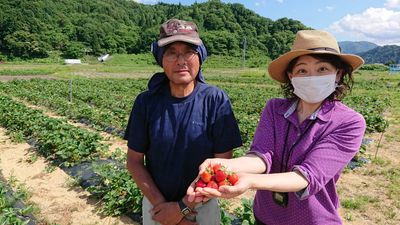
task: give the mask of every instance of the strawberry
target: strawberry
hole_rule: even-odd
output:
[[[211,181],[212,177],[213,176],[209,173],[211,172],[205,171],[200,175],[202,181],[205,183],[209,183]]]
[[[226,173],[224,171],[220,170],[218,170],[215,174],[215,180],[218,182],[224,181],[227,177]]]
[[[218,184],[218,186],[229,185],[230,185],[228,181],[226,180],[222,180],[224,181],[220,181]]]
[[[203,179],[199,179],[195,184],[195,187],[199,187],[203,188],[207,186],[208,185],[201,180]]]
[[[215,164],[212,168],[215,174],[218,173],[216,172],[222,169],[222,165],[220,164]]]
[[[235,185],[239,178],[238,178],[237,174],[233,173],[231,175],[230,173],[227,177],[227,178],[232,185]]]
[[[207,185],[207,187],[215,189],[218,189],[218,184],[214,181],[210,181]]]

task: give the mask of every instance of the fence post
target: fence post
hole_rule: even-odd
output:
[[[69,99],[70,103],[72,103],[72,77],[70,80],[70,85],[69,92],[70,90]]]

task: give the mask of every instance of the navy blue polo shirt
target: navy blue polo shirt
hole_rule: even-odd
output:
[[[228,96],[220,89],[198,81],[194,90],[189,96],[182,98],[176,98],[171,96],[168,83],[162,86],[159,91],[145,91],[137,96],[130,116],[124,139],[128,140],[128,147],[133,150],[145,154],[145,160],[146,166],[155,183],[167,201],[177,201],[185,195],[188,187],[198,174],[198,167],[205,159],[214,157],[214,153],[224,153],[242,145],[239,129],[234,116]]]

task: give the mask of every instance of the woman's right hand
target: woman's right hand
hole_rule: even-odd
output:
[[[208,193],[203,191],[203,188],[197,187],[196,188],[196,183],[200,178],[201,180],[200,175],[209,167],[213,168],[214,164],[215,165],[221,164],[220,165],[226,167],[224,168],[228,168],[229,159],[219,158],[209,158],[204,161],[199,167],[199,171],[198,175],[188,188],[187,191],[188,201],[191,202],[205,202],[209,200],[210,198],[217,197],[209,194],[208,196],[204,195],[204,193]]]
[[[198,188],[196,190],[198,194],[198,195],[202,195],[208,198],[233,198],[238,196],[242,194],[252,187],[252,182],[254,182],[254,179],[252,178],[252,174],[237,174],[239,179],[238,180],[233,186],[229,185],[225,185],[221,186],[217,189],[209,188],[210,187]]]

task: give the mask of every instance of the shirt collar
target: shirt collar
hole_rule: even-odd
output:
[[[318,109],[313,113],[311,115],[309,118],[311,120],[315,120],[316,118],[320,118],[319,119],[326,122],[330,120],[331,116],[331,114],[333,110],[331,110],[334,106],[335,105],[335,101],[326,100],[328,101],[324,101]],[[284,115],[284,118],[287,118],[295,112],[298,104],[299,100],[297,99],[290,104],[289,108],[282,108],[282,111],[279,112]],[[287,107],[287,105],[283,106],[286,107]]]

